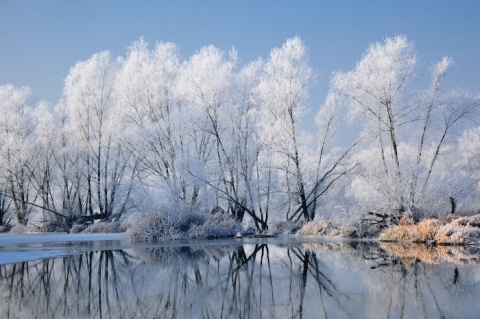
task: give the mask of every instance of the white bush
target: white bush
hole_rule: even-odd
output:
[[[219,213],[212,215],[202,224],[195,224],[189,229],[188,234],[188,238],[211,238],[232,237],[242,230],[241,224],[236,220],[230,216],[224,214]]]
[[[93,224],[86,228],[83,232],[86,233],[117,233],[121,232],[120,227],[120,223],[118,222],[99,222]]]
[[[168,240],[178,239],[182,238],[182,233],[178,227],[179,222],[178,217],[172,214],[167,214],[153,212],[147,213],[134,225],[127,231],[127,234],[131,240],[138,241],[145,241],[156,242]]]
[[[187,238],[209,238],[232,237],[242,230],[241,224],[231,216],[222,213],[212,214],[207,214],[195,213],[190,210],[181,210],[175,214],[169,213],[147,213],[142,216],[139,221],[130,228],[127,233],[131,240],[138,241],[147,241],[154,242]]]

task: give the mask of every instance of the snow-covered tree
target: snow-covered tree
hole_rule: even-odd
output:
[[[270,171],[268,185],[270,194],[276,194],[275,200],[277,204],[284,207],[287,219],[297,220],[301,217],[306,221],[312,220],[315,216],[318,200],[340,176],[346,172],[340,165],[347,157],[352,148],[341,151],[329,158],[332,138],[335,133],[339,110],[328,100],[318,113],[316,122],[318,130],[317,134],[309,134],[300,126],[307,107],[308,91],[312,84],[314,79],[313,71],[308,64],[307,48],[298,36],[287,40],[281,48],[273,49],[263,68],[263,72],[255,92],[255,97],[259,106],[258,131],[265,149],[264,162],[269,169],[274,169],[275,178],[270,177]],[[319,143],[312,143],[314,138]]]
[[[264,229],[268,226],[269,215],[271,173],[271,166],[262,164],[261,158],[269,150],[265,147],[263,135],[257,130],[259,118],[259,107],[254,100],[253,95],[258,84],[263,63],[260,59],[243,67],[235,76],[233,91],[233,102],[227,110],[226,125],[230,128],[227,135],[229,148],[224,154],[230,178],[226,180],[231,186],[230,197],[232,201],[230,208],[235,216],[240,219],[245,212],[253,218],[258,228]]]
[[[117,114],[121,114],[125,127],[123,135],[124,142],[138,164],[138,180],[153,192],[159,191],[161,196],[174,202],[180,199],[186,199],[192,192],[188,184],[188,175],[185,169],[185,155],[188,144],[188,135],[185,130],[189,126],[186,121],[188,114],[184,107],[178,100],[174,92],[179,65],[178,49],[173,43],[157,43],[154,50],[150,51],[146,42],[142,38],[130,46],[127,56],[122,62],[121,70],[118,75],[115,90]]]
[[[11,85],[0,86],[0,109],[2,113],[0,120],[0,175],[1,181],[0,190],[12,200],[14,213],[18,223],[26,225],[32,208],[28,203],[35,201],[35,193],[33,189],[31,171],[29,168],[33,167],[33,160],[32,155],[35,144],[34,132],[37,121],[33,115],[34,103],[29,88],[25,87],[17,88]],[[2,214],[7,213],[2,210]],[[1,206],[5,207],[5,203]]]
[[[231,89],[233,77],[232,71],[235,65],[236,54],[233,50],[228,58],[217,48],[208,45],[192,55],[189,60],[185,61],[180,69],[176,85],[176,91],[189,114],[187,117],[189,125],[188,135],[190,143],[188,153],[192,167],[188,168],[194,177],[200,177],[199,181],[207,182],[210,186],[223,192],[230,197],[232,190],[228,182],[231,178],[227,167],[229,159],[227,152],[229,146],[226,140],[226,132],[230,129],[227,125],[226,116],[227,105],[231,100]],[[194,186],[193,200],[197,200],[200,184]],[[211,200],[213,205],[218,205],[219,198],[214,192]],[[210,178],[205,178],[205,174],[210,175]]]
[[[477,184],[477,192],[480,192],[480,130],[480,126],[464,131],[459,140],[459,150],[461,162],[465,170],[469,176],[473,177]]]
[[[32,166],[28,168],[31,174],[33,186],[36,190],[37,198],[37,204],[46,209],[56,211],[55,199],[57,201],[55,186],[56,171],[55,154],[57,150],[56,135],[57,134],[54,117],[50,110],[50,106],[45,103],[40,103],[33,112],[32,116],[36,119],[37,123],[35,131],[35,144],[31,154],[32,162]],[[43,220],[49,220],[52,216],[48,211],[44,210]]]
[[[337,72],[332,76],[332,91],[344,97],[351,117],[361,118],[363,125],[363,135],[369,142],[368,151],[358,155],[363,160],[361,176],[364,183],[355,182],[355,191],[361,192],[360,187],[370,187],[372,196],[383,198],[384,205],[400,211],[421,207],[428,194],[428,189],[440,157],[456,127],[478,106],[478,99],[460,92],[442,93],[441,84],[452,61],[448,58],[444,58],[433,67],[431,87],[424,91],[417,90],[413,85],[418,64],[413,44],[404,36],[396,36],[379,43],[372,44],[367,50],[354,69],[348,72]],[[378,205],[369,209],[378,209]]]
[[[298,36],[287,40],[281,48],[276,48],[271,51],[269,58],[264,65],[263,72],[256,90],[256,98],[260,106],[259,112],[261,118],[258,122],[260,134],[264,136],[265,142],[271,150],[266,159],[268,161],[272,160],[272,164],[276,169],[282,184],[281,189],[271,189],[275,192],[280,191],[285,194],[285,198],[277,204],[285,205],[287,215],[299,205],[303,216],[306,220],[310,219],[307,202],[307,196],[305,188],[305,172],[302,168],[304,159],[300,153],[301,141],[299,126],[299,122],[304,112],[308,95],[308,88],[312,85],[313,73],[308,64],[307,48]],[[273,156],[269,160],[268,156]]]
[[[113,101],[113,89],[118,68],[116,63],[112,61],[109,52],[102,52],[93,55],[89,60],[77,63],[71,70],[65,81],[63,104],[67,118],[66,126],[68,133],[68,138],[74,141],[70,144],[72,153],[71,158],[77,174],[76,183],[78,183],[76,191],[80,193],[78,204],[78,213],[83,214],[98,213],[109,219],[113,214],[121,213],[122,204],[118,192],[121,188],[128,163],[128,155],[120,141],[120,134],[122,130],[122,123],[118,121],[112,107]]]

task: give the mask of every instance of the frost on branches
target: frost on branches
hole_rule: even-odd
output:
[[[446,199],[439,196],[451,183],[448,178],[461,179],[463,174],[462,167],[455,164],[451,143],[465,121],[473,115],[479,104],[479,98],[460,92],[443,92],[442,83],[449,68],[453,62],[447,57],[432,67],[431,85],[428,89],[418,91],[413,84],[417,76],[418,62],[413,45],[405,36],[396,36],[370,46],[354,69],[348,72],[336,72],[332,79],[332,92],[341,95],[349,110],[350,118],[360,118],[363,126],[364,148],[355,154],[360,164],[358,172],[348,191],[370,210],[395,212],[398,216],[407,211],[434,213],[432,204]],[[456,198],[447,198],[452,204],[452,211]],[[447,176],[446,170],[453,170],[448,173],[456,176]]]
[[[133,212],[153,222],[191,220],[186,214],[212,214],[203,224],[188,226],[194,237],[203,234],[229,234],[237,231],[237,223],[264,232],[273,222],[284,221],[294,225],[312,221],[316,216],[345,218],[363,215],[368,212],[386,213],[412,211],[425,214],[473,209],[468,203],[478,196],[478,128],[467,129],[458,141],[465,120],[472,117],[478,105],[478,98],[462,92],[444,92],[442,83],[453,61],[446,57],[431,68],[431,85],[419,91],[414,82],[418,75],[418,61],[413,44],[404,36],[396,36],[370,46],[353,70],[333,73],[330,92],[321,107],[311,110],[308,97],[315,84],[315,72],[308,64],[308,49],[299,37],[290,38],[280,47],[272,49],[267,58],[241,64],[236,49],[225,52],[213,46],[205,46],[184,60],[175,44],[160,42],[152,48],[142,39],[132,43],[124,57],[114,58],[107,52],[94,53],[88,60],[78,62],[70,69],[60,101],[55,107],[35,100],[27,88],[16,88],[10,85],[0,86],[0,106],[3,116],[0,122],[0,226],[17,224],[43,226],[44,231],[70,228],[74,222],[89,223],[94,219],[118,221]],[[362,132],[345,147],[335,146],[335,138],[347,116],[361,120]],[[316,113],[314,127],[305,126],[305,116]],[[142,229],[135,228],[136,237],[142,238]],[[218,231],[228,223],[230,230]]]

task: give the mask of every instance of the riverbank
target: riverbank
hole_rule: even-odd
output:
[[[431,218],[424,219],[416,223],[411,219],[404,218],[400,220],[399,224],[391,227],[382,232],[378,238],[382,241],[392,241],[421,243],[441,245],[465,245],[480,244],[480,214],[466,217],[452,216],[437,219]]]

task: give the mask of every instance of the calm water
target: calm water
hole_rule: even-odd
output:
[[[55,258],[6,263],[0,266],[0,318],[477,318],[480,313],[480,251],[478,247],[442,247],[435,249],[422,246],[408,246],[353,242],[316,242],[312,239],[288,238],[199,241],[195,242],[171,243],[167,245],[135,244],[116,238],[103,241],[94,241],[27,243],[6,246],[0,242],[0,258],[9,254],[50,253]]]

